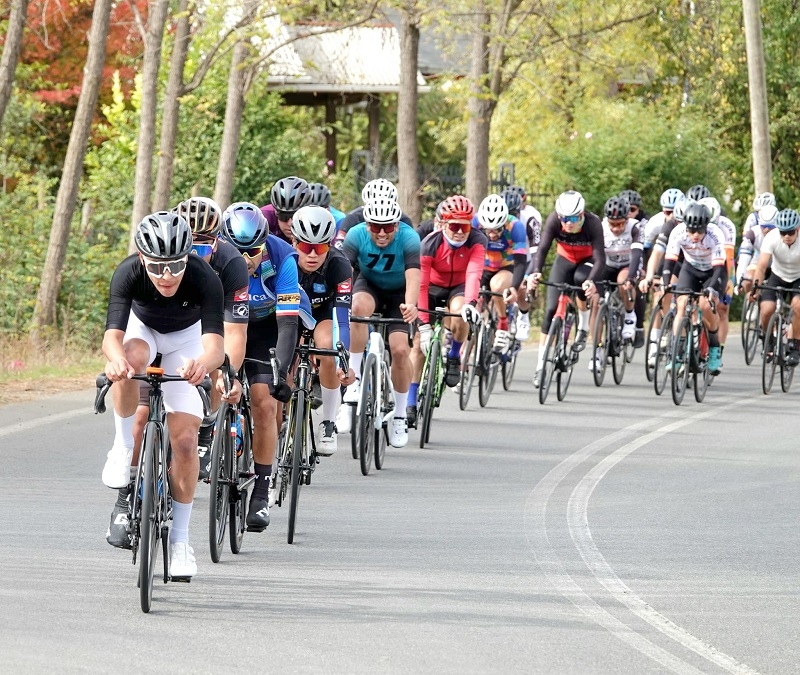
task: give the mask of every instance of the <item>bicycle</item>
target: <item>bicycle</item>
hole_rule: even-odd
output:
[[[165,375],[162,367],[155,365],[147,367],[144,375],[134,375],[130,379],[146,382],[150,388],[148,398],[149,411],[139,455],[139,463],[132,493],[130,522],[131,534],[132,564],[136,565],[140,547],[141,553],[137,582],[142,612],[148,613],[152,605],[153,582],[158,554],[158,541],[161,540],[163,559],[163,580],[165,584],[170,580],[190,582],[190,578],[170,577],[168,544],[169,534],[169,522],[172,517],[172,501],[170,493],[169,474],[170,450],[163,401],[162,385],[167,382],[185,382],[184,378],[177,375]],[[97,391],[94,406],[95,415],[106,411],[105,397],[112,384],[105,374],[100,374],[96,379]],[[197,388],[203,401],[204,414],[208,416],[210,380],[207,376]]]
[[[433,410],[439,407],[445,386],[444,374],[445,370],[445,360],[442,348],[443,322],[445,317],[461,317],[461,313],[452,313],[442,307],[426,311],[433,320],[430,345],[425,355],[425,359],[418,391],[418,420],[420,424],[419,448],[423,449],[430,438]]]
[[[386,346],[386,330],[389,325],[404,323],[402,319],[392,318],[383,318],[379,313],[368,317],[351,316],[350,322],[365,323],[371,326],[366,348],[366,357],[363,363],[359,403],[353,407],[353,418],[351,442],[358,451],[362,475],[368,475],[374,458],[375,470],[381,470],[384,465],[386,447],[388,443],[388,427],[394,415],[395,402],[395,392],[391,377],[391,352]],[[409,346],[413,346],[413,323],[409,331]]]
[[[746,365],[751,365],[755,359],[760,333],[760,304],[756,301],[750,300],[750,292],[744,295],[742,307],[741,324],[741,333],[742,343]]]
[[[707,293],[707,291],[680,290],[672,289],[673,298],[684,294],[689,300],[675,336],[675,346],[671,363],[671,385],[673,402],[678,406],[682,403],[690,375],[692,375],[695,400],[699,403],[703,401],[711,376],[708,368],[709,348],[708,331],[702,321],[702,312],[699,306],[699,298]],[[716,313],[715,303],[711,301],[712,313]]]
[[[622,383],[626,365],[630,360],[627,350],[633,347],[633,339],[623,339],[622,334],[626,311],[620,292],[620,287],[624,285],[616,282],[605,282],[605,290],[604,295],[600,300],[595,321],[594,332],[594,355],[592,371],[595,385],[599,387],[603,382],[609,358],[611,359],[614,382],[618,385]],[[628,298],[631,303],[633,299],[630,289],[628,289]],[[600,368],[597,367],[599,354]]]
[[[493,350],[494,337],[497,329],[497,315],[494,304],[489,300],[493,297],[502,297],[503,294],[482,287],[479,292],[478,304],[476,308],[482,317],[482,321],[474,326],[470,321],[468,337],[463,348],[463,352],[459,394],[459,404],[461,411],[466,409],[476,374],[478,378],[479,402],[481,407],[485,407],[495,384],[501,362],[500,355]]]
[[[575,339],[577,335],[578,316],[575,304],[575,296],[583,287],[564,283],[556,283],[541,281],[541,285],[557,287],[560,292],[555,313],[550,326],[544,347],[545,351],[542,374],[539,384],[539,403],[544,404],[548,396],[554,374],[557,381],[557,399],[563,402],[569,387],[573,370],[583,346],[575,349]]]
[[[502,383],[505,391],[509,391],[514,376],[517,357],[522,348],[522,343],[516,339],[516,314],[517,308],[516,304],[507,304],[507,310],[510,342],[508,351],[501,356]]]
[[[768,323],[764,338],[762,357],[762,391],[766,396],[770,393],[774,380],[776,370],[780,367],[781,375],[781,388],[784,393],[789,391],[792,382],[795,366],[787,364],[788,332],[791,326],[793,313],[790,302],[785,301],[784,294],[797,290],[779,286],[771,286],[762,284],[753,289],[768,289],[776,292],[776,308]]]
[[[663,294],[658,300],[654,300],[647,331],[645,343],[645,357],[644,362],[646,377],[648,382],[653,382],[655,377],[656,369],[656,357],[659,347],[659,339],[661,328],[665,314],[663,307]],[[654,282],[653,287],[660,286],[660,282]],[[656,394],[661,394],[657,390]]]
[[[210,476],[206,481],[210,483],[209,516],[209,539],[211,560],[216,564],[221,559],[222,543],[228,528],[231,552],[236,555],[240,552],[246,525],[248,501],[248,492],[255,480],[252,450],[252,416],[250,406],[249,385],[243,367],[239,374],[243,391],[239,403],[232,405],[223,400],[217,413],[212,448]],[[227,354],[221,370],[226,394],[230,392],[233,376]]]
[[[294,539],[299,496],[301,485],[311,485],[311,476],[319,460],[316,450],[312,416],[312,376],[314,369],[313,356],[333,356],[339,358],[342,371],[349,372],[348,354],[341,342],[336,342],[336,349],[316,348],[313,344],[313,332],[305,330],[303,334],[304,339],[295,349],[295,364],[294,385],[289,402],[285,405],[286,409],[278,443],[279,451],[276,468],[271,479],[276,496],[276,504],[281,507],[291,484],[287,538],[287,543],[292,544]],[[270,363],[273,373],[279,373],[281,364],[277,361],[274,347],[270,351]]]

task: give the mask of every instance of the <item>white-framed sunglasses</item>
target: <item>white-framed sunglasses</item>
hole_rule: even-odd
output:
[[[144,265],[147,273],[155,278],[163,278],[168,270],[173,277],[179,276],[185,272],[188,260],[188,255],[176,260],[169,261],[151,260],[147,258],[143,258]]]

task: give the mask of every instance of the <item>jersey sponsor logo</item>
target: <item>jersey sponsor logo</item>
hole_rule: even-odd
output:
[[[313,291],[316,293],[323,293],[327,290],[325,284],[321,283],[313,283]]]
[[[283,294],[277,294],[277,302],[280,304],[294,304],[296,305],[300,303],[300,293],[287,293]]]
[[[351,296],[349,295],[336,295],[336,301],[341,304],[347,304],[351,303]]]
[[[244,318],[249,317],[249,304],[236,304],[233,308],[233,314],[238,317]]]
[[[248,286],[238,290],[234,293],[233,302],[243,302],[247,301],[249,296],[248,293]]]
[[[255,302],[274,301],[274,298],[266,294],[250,294],[250,301]]]
[[[337,289],[339,293],[350,293],[352,289],[352,281],[350,277],[338,284]]]

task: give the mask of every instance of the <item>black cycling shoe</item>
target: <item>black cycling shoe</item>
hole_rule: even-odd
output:
[[[408,405],[406,409],[406,416],[407,424],[408,428],[417,428],[417,410],[416,406]]]
[[[575,340],[572,346],[572,351],[577,353],[582,351],[585,349],[588,335],[586,330],[578,330]]]
[[[446,364],[445,383],[447,387],[453,387],[460,382],[460,370],[461,362],[459,357],[449,357]]]
[[[119,490],[119,496],[112,512],[109,526],[106,536],[107,542],[111,545],[118,548],[128,549],[132,549],[131,540],[129,495],[131,490],[130,486]]]
[[[270,524],[269,509],[267,499],[263,499],[251,498],[246,523],[248,532],[262,532]]]
[[[645,337],[643,328],[637,328],[634,340],[634,348],[638,349],[644,346]]]

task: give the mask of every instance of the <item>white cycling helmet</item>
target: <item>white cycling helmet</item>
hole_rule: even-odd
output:
[[[578,191],[570,190],[563,193],[556,199],[555,210],[559,217],[579,216],[585,209],[585,200]]]
[[[299,209],[292,218],[291,227],[292,234],[296,240],[312,244],[325,243],[331,242],[336,232],[336,223],[331,213],[325,207],[309,205]]]
[[[383,178],[379,178],[369,181],[364,187],[361,194],[363,203],[365,204],[370,201],[381,198],[388,198],[397,202],[398,199],[398,191],[394,184]]]
[[[763,207],[768,206],[777,206],[775,195],[770,192],[765,192],[756,196],[753,202],[753,209],[756,211],[760,211]]]
[[[663,192],[660,198],[660,204],[663,209],[674,209],[676,203],[679,199],[684,197],[684,193],[678,188],[670,188]]]
[[[709,210],[711,214],[710,221],[711,223],[716,224],[718,221],[719,216],[721,212],[721,208],[719,203],[717,199],[713,197],[706,197],[702,199],[701,198],[700,203],[706,206]]]
[[[777,223],[778,210],[775,205],[765,205],[759,210],[758,217],[758,226],[771,228],[775,227]]]
[[[363,211],[363,215],[365,222],[369,223],[382,224],[398,223],[402,215],[401,209],[397,201],[386,197],[368,201],[365,205]]]
[[[495,230],[500,229],[505,226],[508,220],[509,210],[505,199],[499,195],[495,194],[490,194],[481,201],[477,214],[480,225],[486,230]]]

